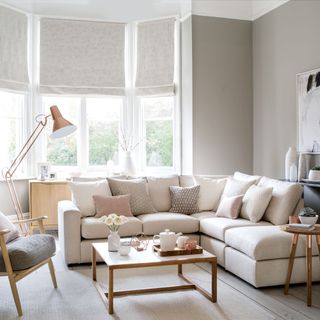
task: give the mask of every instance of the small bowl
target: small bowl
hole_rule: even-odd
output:
[[[299,219],[302,224],[309,224],[313,225],[317,223],[318,217],[318,215],[310,217],[304,216],[299,216]]]
[[[131,247],[130,242],[126,241],[127,242],[122,242],[120,243],[119,250],[118,250],[120,255],[123,256],[127,256],[129,253],[131,249]]]

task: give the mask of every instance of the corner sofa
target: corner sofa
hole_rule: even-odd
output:
[[[221,176],[194,176],[144,177],[146,191],[156,212],[141,214],[129,218],[128,222],[121,227],[119,232],[121,237],[130,237],[142,232],[148,236],[152,236],[166,229],[185,234],[199,241],[203,248],[217,256],[219,265],[256,287],[283,285],[286,277],[291,244],[291,235],[281,230],[278,225],[287,223],[289,215],[296,215],[303,206],[302,189],[300,185],[257,176],[252,176],[236,172],[233,177]],[[106,225],[94,216],[94,212],[83,214],[77,205],[77,201],[66,200],[58,202],[58,228],[61,249],[67,264],[78,264],[91,262],[91,243],[96,242],[105,242],[109,233]],[[250,185],[267,186],[272,188],[272,194],[260,221],[254,222],[242,217],[235,219],[217,216],[216,212],[220,202],[229,191],[228,186],[229,180]],[[190,215],[170,212],[171,202],[169,186],[189,187],[200,184],[199,205],[199,211]],[[305,282],[305,238],[300,236],[292,277],[291,283],[298,283]],[[320,267],[318,254],[315,243],[313,249],[313,281],[320,281]],[[83,195],[80,200],[89,199],[96,192],[93,190]],[[231,192],[245,193],[248,191],[231,190]],[[224,181],[218,189],[216,181]],[[90,185],[95,182],[78,182]]]

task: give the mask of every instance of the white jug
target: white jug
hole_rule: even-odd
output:
[[[160,246],[161,250],[166,251],[171,251],[175,249],[177,239],[182,233],[175,234],[174,232],[170,232],[170,230],[169,229],[165,229],[165,231],[160,233],[159,235],[155,235],[153,238],[153,241],[155,244],[158,239],[160,242]]]

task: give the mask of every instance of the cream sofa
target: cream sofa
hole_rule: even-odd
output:
[[[278,225],[274,225],[269,221],[272,216],[278,221],[287,221],[289,215],[296,214],[303,205],[302,194],[302,188],[297,184],[293,189],[288,183],[266,178],[238,174],[237,178],[241,180],[252,179],[257,183],[274,186],[272,198],[261,221],[254,223],[244,218],[232,219],[221,217],[217,217],[215,211],[203,211],[189,215],[177,213],[168,212],[168,204],[170,208],[170,196],[168,190],[169,185],[189,186],[197,184],[197,177],[189,176],[176,176],[168,178],[146,178],[150,197],[155,207],[160,212],[144,214],[129,218],[128,222],[120,228],[120,237],[129,237],[142,232],[149,237],[166,229],[183,233],[198,240],[204,248],[217,256],[218,264],[256,287],[279,285],[284,284],[287,270],[291,243],[291,235],[281,230]],[[96,242],[105,242],[109,232],[105,225],[98,219],[92,216],[84,217],[73,201],[60,201],[58,205],[58,222],[60,245],[66,264],[78,264],[91,262],[91,243]],[[305,282],[305,237],[300,237],[291,283]],[[313,247],[313,280],[320,280],[320,268],[316,243]],[[224,176],[208,176],[204,179],[220,179]],[[281,217],[283,211],[287,213],[285,217]],[[210,200],[202,197],[202,201]],[[164,212],[159,209],[166,209]]]

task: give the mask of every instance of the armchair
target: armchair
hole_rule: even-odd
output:
[[[54,238],[50,235],[46,235],[43,224],[43,220],[47,218],[46,216],[37,218],[21,220],[14,222],[15,224],[37,222],[39,227],[40,233],[26,237],[22,236],[6,243],[5,235],[10,231],[6,229],[0,230],[0,276],[8,276],[13,296],[19,317],[23,315],[19,295],[17,289],[16,283],[23,278],[47,263],[48,264],[54,288],[57,288],[57,285],[54,268],[51,258],[55,255],[55,243]]]

